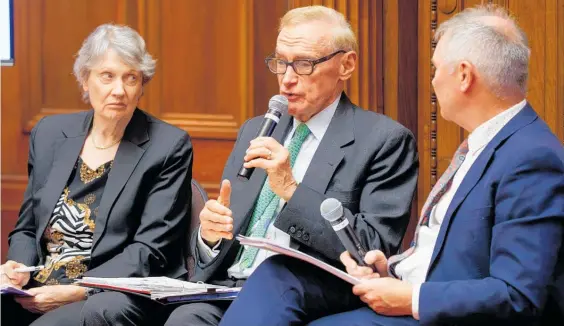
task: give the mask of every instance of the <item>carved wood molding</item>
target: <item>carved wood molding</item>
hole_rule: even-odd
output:
[[[431,110],[430,119],[430,154],[431,158],[430,167],[430,182],[431,190],[437,181],[437,111],[438,113],[437,107],[438,105],[436,95],[431,84],[430,91],[430,106]],[[436,48],[436,43],[433,39],[436,30],[438,26],[437,0],[431,0],[431,21],[430,25],[431,35],[431,40],[430,44],[431,50],[431,56]],[[435,67],[429,62],[431,74],[430,75],[429,83],[431,83],[435,73]]]
[[[233,115],[208,114],[188,113],[164,113],[159,116],[159,118],[188,132],[191,137],[202,139],[235,140],[240,126]]]
[[[453,13],[456,9],[458,4],[457,1],[458,0],[439,0],[437,5],[441,12],[445,14],[449,14]]]
[[[233,115],[226,115],[187,113],[164,113],[159,116],[159,118],[186,131],[193,137],[208,139],[235,140],[240,126]],[[39,113],[35,115],[24,125],[23,132],[28,135],[33,128],[42,118],[50,115],[74,113],[84,111],[84,109],[76,108],[41,108]]]
[[[334,1],[330,0],[320,1],[300,0],[289,0],[289,9],[305,6],[316,5],[322,5],[336,10],[343,14],[356,35],[358,43],[358,54],[357,69],[345,84],[345,91],[352,102],[365,109],[386,114],[384,106],[384,69],[383,58],[384,44],[383,40],[384,36],[384,0],[344,0]]]
[[[43,118],[47,116],[59,114],[64,114],[75,113],[79,112],[84,111],[84,109],[76,108],[41,108],[38,113],[33,116],[24,124],[23,129],[23,134],[29,134],[35,125]]]

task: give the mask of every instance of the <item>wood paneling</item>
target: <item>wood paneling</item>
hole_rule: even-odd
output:
[[[217,196],[221,173],[240,126],[247,118],[265,112],[269,97],[278,92],[276,78],[266,69],[262,60],[274,48],[278,19],[289,8],[286,0],[268,1],[272,6],[268,6],[262,1],[233,0],[185,1],[121,0],[84,1],[62,0],[23,0],[14,2],[15,42],[15,66],[2,68],[2,195],[2,225],[4,231],[9,231],[15,222],[27,180],[26,171],[29,132],[42,116],[73,112],[89,108],[82,102],[79,88],[72,73],[74,58],[84,39],[98,25],[111,22],[128,25],[139,31],[146,41],[149,52],[158,60],[156,75],[146,87],[139,106],[154,115],[189,132],[193,140],[195,153],[194,176],[204,186],[211,196]],[[3,234],[1,247],[6,248],[6,239]]]
[[[253,47],[254,51],[252,65],[255,70],[253,75],[254,103],[254,115],[262,115],[266,111],[270,97],[279,93],[277,77],[269,71],[265,64],[264,59],[273,53],[275,49],[278,30],[279,19],[288,11],[288,1],[284,0],[276,0],[274,1],[253,1],[253,17],[255,27],[253,30]]]
[[[383,5],[385,1],[381,0],[338,0],[334,1],[320,0],[290,0],[290,8],[294,8],[309,5],[323,5],[335,9],[343,14],[349,22],[359,41],[358,58],[357,67],[356,71],[346,85],[345,89],[352,102],[366,109],[383,113],[384,112],[383,93],[383,57],[382,53],[383,49]],[[396,114],[395,108],[389,108],[392,110],[391,115]],[[390,43],[393,47],[394,42]]]
[[[419,148],[421,162],[418,193],[420,198],[418,204],[420,209],[429,191],[448,165],[455,150],[467,135],[462,129],[440,117],[438,104],[431,86],[431,82],[434,72],[430,62],[435,45],[431,38],[438,25],[465,8],[484,3],[493,3],[506,7],[513,14],[528,37],[531,53],[531,59],[529,73],[529,90],[527,98],[540,117],[544,119],[560,139],[564,140],[564,56],[560,55],[564,52],[564,0],[525,1],[509,0],[452,0],[419,0],[419,88],[418,92]]]
[[[307,5],[322,5],[333,8],[342,13],[350,23],[357,37],[359,45],[357,70],[346,84],[346,92],[354,103],[365,109],[382,113],[398,121],[410,129],[414,135],[418,136],[417,105],[417,55],[418,47],[417,42],[418,2],[413,0],[339,0],[335,1],[319,0],[292,0],[291,8]],[[413,205],[411,222],[404,240],[404,247],[408,246],[411,241],[416,225],[417,215],[417,205]]]
[[[532,51],[528,99],[560,138],[564,139],[564,55],[564,4],[564,0],[519,1],[515,0],[208,0],[119,0],[19,0],[14,2],[15,62],[14,67],[2,67],[1,101],[2,241],[3,253],[6,247],[5,235],[14,223],[26,183],[26,166],[29,132],[41,116],[87,109],[80,99],[80,91],[72,74],[74,57],[85,37],[99,24],[110,22],[126,24],[138,30],[145,39],[149,50],[158,60],[156,77],[147,85],[139,107],[188,131],[193,139],[195,152],[194,177],[203,184],[212,197],[217,195],[222,170],[240,125],[251,116],[263,114],[270,97],[278,92],[277,79],[266,69],[263,59],[274,51],[279,19],[288,9],[313,4],[328,6],[342,12],[350,22],[359,40],[359,60],[357,70],[346,86],[350,98],[361,107],[388,115],[405,125],[417,135],[420,160],[420,172],[417,203],[414,207],[413,221],[432,186],[450,162],[451,155],[466,135],[460,128],[442,119],[431,85],[433,73],[430,61],[433,49],[432,35],[438,24],[465,8],[483,2],[497,3],[511,9],[528,35]],[[405,240],[412,239],[413,225]]]
[[[72,73],[72,68],[75,54],[88,34],[98,25],[109,22],[132,25],[133,21],[126,21],[136,10],[136,1],[132,0],[116,1],[111,0],[93,1],[80,1],[58,0],[51,1],[39,0],[24,0],[16,3],[15,7],[19,6],[22,10],[22,15],[14,17],[21,20],[26,26],[25,30],[15,30],[16,39],[25,44],[25,51],[15,54],[18,58],[18,65],[25,65],[26,72],[22,81],[25,91],[20,100],[25,109],[22,115],[25,119],[23,128],[28,133],[38,120],[46,115],[72,112],[89,108],[81,100],[81,96],[76,82]]]

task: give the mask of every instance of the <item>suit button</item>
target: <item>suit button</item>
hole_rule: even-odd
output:
[[[308,241],[309,239],[309,234],[308,233],[304,233],[302,238],[303,238],[304,241]]]
[[[299,238],[302,237],[302,231],[297,231],[296,236],[297,237]]]
[[[292,234],[296,232],[296,227],[295,226],[291,226],[289,230],[290,234],[291,232]]]

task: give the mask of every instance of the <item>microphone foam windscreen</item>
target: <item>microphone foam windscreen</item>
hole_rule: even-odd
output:
[[[269,109],[273,109],[281,113],[282,115],[286,113],[288,109],[288,102],[287,98],[282,95],[274,95],[270,100],[268,105]]]
[[[332,222],[338,219],[343,216],[343,208],[341,202],[334,198],[326,198],[320,206],[320,212],[324,219],[330,222]]]

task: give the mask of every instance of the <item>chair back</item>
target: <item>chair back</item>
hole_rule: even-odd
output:
[[[190,225],[189,227],[187,241],[185,245],[185,254],[187,267],[190,279],[194,275],[195,261],[191,254],[190,246],[191,238],[195,231],[199,226],[199,214],[203,209],[208,199],[207,194],[201,185],[193,178],[191,181],[192,196],[191,205],[191,214]]]

